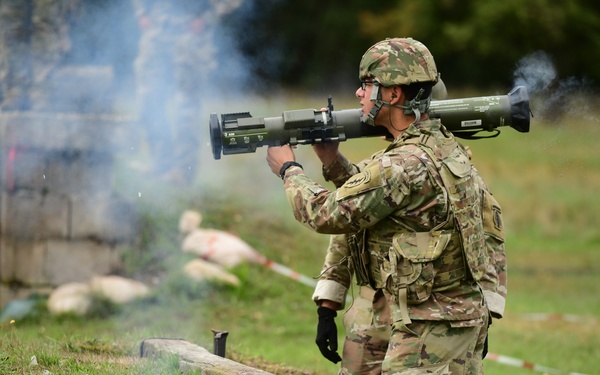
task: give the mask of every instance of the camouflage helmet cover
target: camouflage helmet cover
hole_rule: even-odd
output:
[[[426,46],[420,42],[411,38],[389,38],[375,44],[366,51],[362,57],[359,69],[359,79],[373,78],[383,86],[387,86],[406,85],[417,82],[437,82],[438,76],[436,65],[432,55]]]

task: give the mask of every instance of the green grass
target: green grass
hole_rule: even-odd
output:
[[[43,313],[36,318],[0,324],[0,374],[41,374],[45,369],[55,374],[178,374],[177,361],[170,357],[157,362],[139,359],[139,341],[153,337],[182,338],[212,350],[212,329],[228,330],[227,356],[281,374],[334,374],[339,367],[322,358],[315,345],[316,315],[310,288],[260,266],[244,266],[233,270],[242,281],[240,288],[192,284],[179,274],[181,264],[189,258],[178,250],[177,219],[184,209],[193,208],[203,211],[205,226],[234,232],[268,257],[308,276],[318,275],[328,239],[312,232],[295,222],[285,200],[280,180],[269,171],[265,161],[265,149],[259,149],[256,154],[226,156],[215,162],[207,149],[203,151],[203,173],[194,188],[171,187],[158,183],[140,188],[128,172],[117,175],[122,193],[134,196],[144,219],[142,242],[128,252],[125,260],[129,275],[154,282],[151,298],[114,310],[110,316],[53,318]],[[598,122],[594,117],[568,118],[557,124],[543,124],[534,119],[530,134],[521,134],[508,128],[496,139],[464,142],[473,150],[475,163],[503,207],[506,222],[509,281],[509,293],[505,319],[493,322],[489,351],[568,372],[596,374],[600,349],[600,204],[600,148],[596,144],[600,136]],[[357,160],[382,147],[382,141],[374,139],[348,141],[342,144],[342,151]],[[309,174],[321,182],[320,167],[309,147],[298,147],[298,158]],[[531,374],[531,370],[485,361],[486,374]],[[304,102],[300,105],[264,103],[252,111],[257,115],[276,115],[283,108],[295,109],[308,106]],[[528,313],[554,313],[554,319],[532,320]],[[336,103],[336,108],[347,108],[355,104],[341,100]],[[581,317],[580,321],[569,321],[564,314]],[[29,366],[33,354],[37,357],[38,366]],[[246,108],[229,108],[228,113]]]

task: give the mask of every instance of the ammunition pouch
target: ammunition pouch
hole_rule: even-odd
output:
[[[460,243],[460,234],[454,230],[438,230],[427,232],[403,232],[395,235],[387,257],[381,257],[380,272],[385,284],[384,287],[391,296],[399,305],[405,325],[411,323],[408,314],[408,305],[414,305],[422,303],[429,299],[432,293],[455,288],[466,276]]]
[[[459,231],[452,230],[436,230],[428,232],[401,232],[396,234],[391,242],[375,238],[368,238],[368,231],[364,230],[355,235],[348,236],[348,244],[358,286],[369,286],[374,289],[385,289],[399,306],[406,324],[411,323],[408,314],[408,305],[415,305],[425,302],[433,293],[456,288],[467,276],[464,255],[461,245],[461,237]]]

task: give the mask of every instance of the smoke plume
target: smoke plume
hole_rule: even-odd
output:
[[[550,123],[558,122],[566,116],[589,117],[590,110],[592,105],[592,83],[586,78],[569,77],[565,78],[560,77],[552,57],[543,51],[537,51],[522,58],[517,64],[514,74],[514,85],[525,86],[529,92],[531,109],[533,116]]]

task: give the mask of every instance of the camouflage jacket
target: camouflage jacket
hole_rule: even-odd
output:
[[[484,295],[486,303],[494,318],[501,318],[504,313],[505,303],[507,292],[507,274],[502,213],[500,206],[478,174],[476,174],[480,184],[484,198],[482,203],[484,215],[483,219],[486,242],[486,249],[493,262],[493,267],[489,268],[483,279],[480,281]],[[350,257],[346,235],[332,235],[322,269],[322,273],[312,297],[315,302],[322,300],[329,300],[339,303],[343,310],[354,272],[350,261]],[[324,168],[324,177],[332,181],[336,181],[335,174],[335,169],[348,171],[357,168],[351,164],[347,163],[348,168],[340,168],[345,159],[340,159],[341,163],[337,163],[330,168]]]
[[[428,132],[435,137],[442,137],[441,124],[436,119],[410,127],[385,150],[379,152],[357,165],[352,164],[342,156],[324,171],[324,176],[339,188],[332,192],[308,179],[299,168],[289,171],[286,175],[285,185],[288,198],[298,220],[307,226],[319,232],[333,234],[323,268],[324,272],[313,296],[314,300],[327,299],[343,304],[355,267],[350,257],[347,240],[350,235],[368,229],[367,249],[371,258],[380,258],[392,245],[393,238],[405,233],[426,232],[436,228],[451,229],[453,224],[447,222],[449,206],[439,178],[423,161],[429,157],[415,145],[408,145],[407,141],[420,137],[423,132]],[[453,320],[471,320],[480,317],[483,312],[483,298],[477,284],[457,271],[464,262],[460,255],[446,250],[446,254],[439,255],[438,264],[445,262],[453,266],[446,271],[454,279],[443,288],[434,286],[432,292],[419,296],[420,300],[409,304],[410,319]],[[506,277],[498,276],[497,267],[489,267],[490,275],[484,278],[489,285],[494,285],[494,294],[498,291],[497,285]],[[460,240],[455,236],[449,236],[447,240],[448,248],[460,248]],[[484,185],[477,172],[473,169],[480,187]],[[381,275],[377,275],[380,280],[386,279]],[[375,287],[386,287],[382,284]]]

